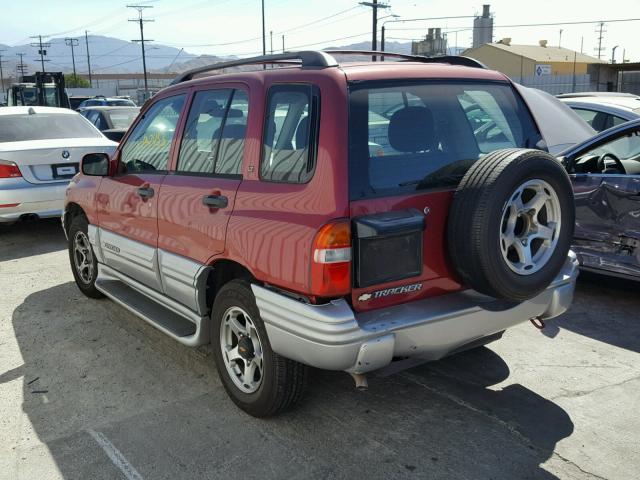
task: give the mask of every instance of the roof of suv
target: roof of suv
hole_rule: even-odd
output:
[[[504,81],[508,78],[501,73],[489,70],[477,61],[466,57],[446,56],[435,58],[380,52],[356,51],[303,51],[274,55],[270,55],[207,65],[183,73],[174,80],[172,85],[188,82],[192,84],[207,83],[213,79],[236,80],[254,79],[261,80],[273,76],[281,76],[292,71],[307,73],[311,76],[338,69],[345,75],[348,81],[365,81],[370,80],[436,78]],[[346,55],[350,58],[356,55],[373,55],[384,56],[386,61],[374,61],[339,63],[335,60],[334,55]],[[240,71],[214,75],[215,70],[254,64],[258,69],[251,71]],[[260,65],[279,64],[281,68],[260,69]],[[208,73],[208,77],[193,79],[195,75],[202,75]],[[399,57],[404,61],[394,61]],[[389,62],[387,57],[394,59]]]

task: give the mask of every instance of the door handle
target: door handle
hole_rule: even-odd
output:
[[[150,187],[141,187],[137,189],[137,191],[138,195],[143,198],[150,198],[154,196],[154,189]]]
[[[203,204],[210,208],[214,208],[219,209],[228,207],[228,197],[221,195],[208,195],[203,198]]]

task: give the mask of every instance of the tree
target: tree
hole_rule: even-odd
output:
[[[76,74],[65,74],[65,86],[69,88],[90,88],[91,86],[88,80]]]

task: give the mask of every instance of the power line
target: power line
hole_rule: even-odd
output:
[[[149,8],[154,8],[150,5],[143,5],[139,4],[137,5],[127,5],[127,8],[132,8],[138,10],[138,19],[130,19],[129,22],[138,22],[140,29],[140,39],[135,39],[131,41],[136,42],[140,42],[141,46],[143,67],[144,81],[144,87],[145,91],[144,93],[145,101],[148,97],[148,82],[146,65],[145,50],[144,23],[151,22],[155,20],[147,19],[143,19],[143,10]],[[264,28],[264,13],[263,15],[263,30]],[[152,42],[154,40],[145,40],[148,42]]]

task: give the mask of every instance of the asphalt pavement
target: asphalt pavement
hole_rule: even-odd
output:
[[[313,370],[308,395],[296,410],[268,420],[254,419],[236,408],[223,391],[208,347],[192,349],[180,345],[110,301],[84,298],[73,282],[65,241],[58,219],[0,227],[0,479],[255,479],[447,479],[631,479],[640,477],[640,285],[591,275],[581,276],[573,308],[540,332],[527,322],[505,333],[501,340],[484,347],[386,377],[371,375],[368,392],[357,391],[347,373]]]

